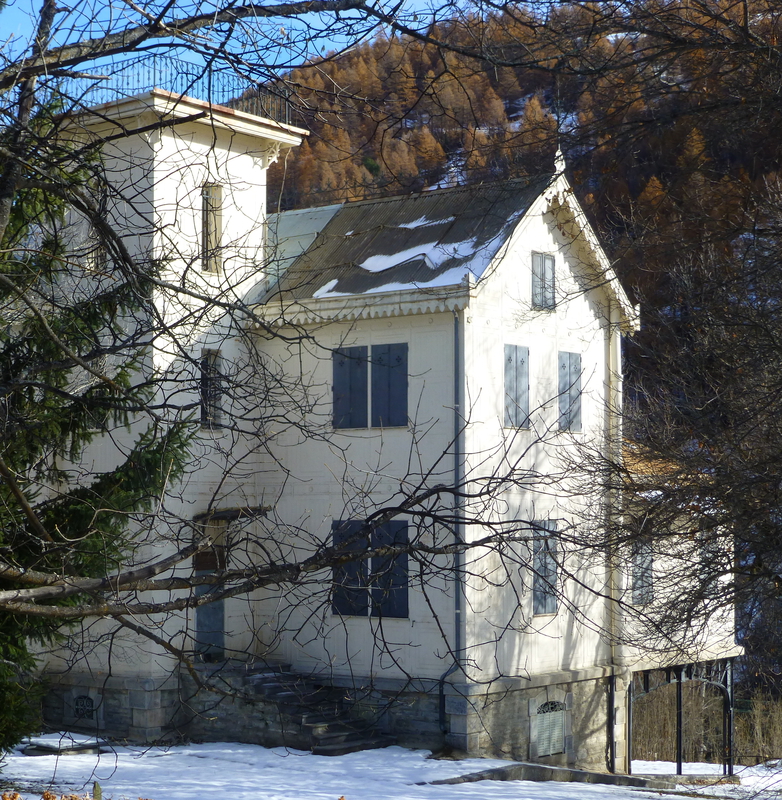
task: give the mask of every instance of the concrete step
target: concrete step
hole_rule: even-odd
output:
[[[359,740],[341,743],[337,743],[320,745],[314,745],[312,749],[313,754],[319,755],[334,756],[371,749],[378,749],[394,745],[397,741],[392,737],[380,735],[375,737],[366,737]]]
[[[299,723],[305,736],[309,733],[312,752],[323,755],[338,755],[368,749],[374,749],[394,744],[396,740],[377,731],[364,721],[351,719],[344,707],[345,693],[341,690],[292,671],[289,664],[263,664],[245,670],[243,677],[246,686],[269,701],[278,705],[280,714],[293,721]]]

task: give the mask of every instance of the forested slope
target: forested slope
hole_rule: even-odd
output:
[[[777,38],[777,17],[757,15],[752,33],[754,50],[737,41],[721,3],[701,4],[702,14],[687,16],[669,5],[667,16],[652,4],[626,4],[626,17],[606,19],[573,4],[538,20],[531,10],[507,6],[503,13],[457,17],[431,27],[430,40],[447,43],[448,48],[411,37],[383,35],[290,73],[287,80],[296,105],[296,121],[312,132],[308,141],[273,171],[271,198],[278,198],[282,209],[531,174],[550,169],[557,145],[563,148],[576,189],[632,287],[653,288],[648,278],[669,261],[668,246],[734,236],[776,173],[780,144],[780,106],[767,101],[778,92],[778,69],[763,47]]]

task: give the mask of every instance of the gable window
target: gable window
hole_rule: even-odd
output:
[[[222,263],[220,248],[222,241],[222,186],[218,184],[207,184],[202,187],[201,194],[201,257],[202,271],[213,273],[220,271]]]
[[[564,703],[557,701],[548,701],[537,707],[537,756],[547,756],[565,752],[565,717],[566,707]]]
[[[222,361],[220,352],[215,350],[208,350],[203,352],[200,361],[200,380],[199,384],[201,425],[205,427],[217,427],[221,425],[223,416],[222,409]]]
[[[408,351],[407,343],[338,348],[332,353],[333,375],[333,428],[366,428],[370,422],[372,427],[402,427],[407,425]]]
[[[559,352],[558,357],[559,423],[559,429],[565,431],[581,431],[582,424],[581,417],[581,355],[577,353],[565,352]]]
[[[505,361],[504,374],[505,403],[504,426],[508,428],[523,428],[529,426],[529,352],[527,347],[506,344],[504,350]]]
[[[532,252],[532,306],[540,309],[554,309],[556,304],[555,299],[555,261],[552,255],[537,253]]]
[[[372,616],[396,618],[408,618],[408,558],[406,553],[374,556],[370,559],[361,559],[360,555],[370,549],[408,544],[408,522],[392,520],[373,530],[369,536],[360,534],[364,523],[356,520],[335,520],[332,524],[333,546],[343,553],[355,553],[357,560],[333,567],[332,613],[344,616]]]
[[[653,577],[653,558],[651,542],[647,540],[641,540],[634,543],[632,549],[631,572],[631,590],[632,602],[637,605],[649,604],[653,599],[654,594]]]
[[[557,613],[557,582],[558,576],[557,559],[557,521],[544,520],[535,523],[535,529],[533,533],[533,611],[535,615]]]

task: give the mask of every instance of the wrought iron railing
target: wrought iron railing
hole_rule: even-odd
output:
[[[186,96],[229,107],[286,124],[291,121],[291,107],[288,94],[282,86],[271,87],[267,84],[256,84],[232,71],[162,55],[146,55],[139,58],[104,64],[87,74],[83,73],[77,78],[71,78],[61,84],[58,91],[82,105],[92,106],[125,98],[157,88],[166,90],[177,95]]]

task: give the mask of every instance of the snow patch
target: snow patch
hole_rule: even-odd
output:
[[[425,227],[450,223],[456,220],[456,216],[451,216],[443,218],[431,220],[426,217],[421,217],[418,219],[408,223],[401,223],[396,227],[407,229],[415,229],[421,227]]]

